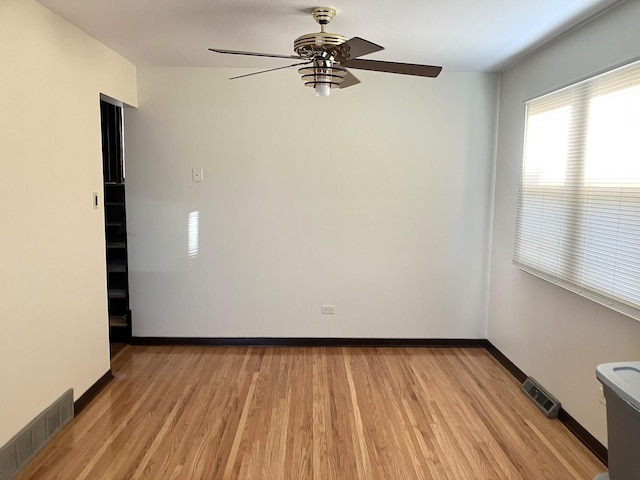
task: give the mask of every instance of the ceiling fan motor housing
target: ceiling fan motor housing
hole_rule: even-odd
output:
[[[330,7],[318,7],[312,10],[312,15],[314,19],[321,27],[321,32],[306,34],[299,37],[294,41],[294,50],[298,55],[306,58],[313,59],[317,56],[330,51],[334,47],[340,45],[349,39],[339,34],[330,33],[325,31],[325,26],[336,16],[336,10]]]
[[[311,59],[324,52],[338,46],[347,41],[347,38],[341,35],[327,32],[319,32],[302,35],[294,41],[294,50],[299,56]]]

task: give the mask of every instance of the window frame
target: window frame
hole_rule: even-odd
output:
[[[640,321],[640,301],[628,301],[614,294],[609,294],[591,285],[585,285],[584,274],[586,260],[593,252],[588,252],[584,244],[574,250],[570,247],[572,240],[568,242],[569,246],[563,244],[563,239],[557,243],[558,250],[557,271],[554,273],[537,265],[527,263],[526,255],[522,256],[523,240],[527,241],[524,222],[527,208],[536,208],[534,200],[536,188],[542,192],[539,201],[543,211],[545,199],[551,197],[550,192],[555,190],[562,208],[583,208],[580,198],[590,198],[593,192],[606,190],[609,186],[587,181],[586,175],[587,163],[586,149],[589,141],[587,125],[591,103],[599,95],[594,95],[594,90],[600,90],[600,80],[607,81],[616,71],[629,69],[633,72],[640,69],[640,60],[636,59],[630,62],[566,85],[525,101],[524,117],[525,123],[520,168],[515,239],[513,253],[513,264],[524,272],[531,274],[635,319]],[[563,182],[556,185],[542,182],[536,187],[526,184],[527,176],[527,136],[532,116],[530,109],[535,108],[540,113],[564,106],[571,106],[568,128],[578,131],[577,137],[580,141],[579,168],[572,173],[574,184],[567,178],[569,169],[577,167],[575,163],[565,167]],[[562,209],[560,230],[555,233],[562,236],[564,218],[579,219],[583,224],[575,227],[586,235],[589,222],[593,220],[587,212],[569,212],[567,217]],[[619,86],[618,91],[640,85],[640,80],[632,73],[634,84]],[[575,263],[575,256],[579,256],[579,267],[583,273],[572,272],[578,268]],[[566,195],[567,188],[575,188],[573,195]],[[633,270],[633,275],[640,275],[640,266]],[[572,100],[575,94],[582,97],[577,103]],[[633,218],[640,218],[640,210],[636,214],[634,209]],[[563,97],[569,92],[568,101],[562,102]],[[539,235],[536,239],[541,243],[545,236]],[[607,87],[607,94],[617,90]],[[581,106],[576,111],[572,108],[574,104]],[[572,160],[567,156],[567,166]],[[591,204],[589,199],[586,205],[588,209]],[[572,234],[562,238],[574,238]],[[545,101],[550,103],[545,107]],[[545,190],[549,193],[545,196]],[[572,199],[565,201],[567,197]]]

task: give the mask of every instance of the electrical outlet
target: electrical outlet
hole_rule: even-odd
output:
[[[599,402],[604,405],[606,405],[606,399],[604,395],[603,386],[601,385],[600,384],[598,388],[599,390]]]
[[[321,305],[321,314],[335,314],[335,305]]]

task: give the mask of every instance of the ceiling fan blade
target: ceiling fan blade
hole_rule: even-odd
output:
[[[352,73],[347,70],[347,72],[345,76],[342,81],[339,85],[339,88],[342,89],[361,83],[359,79],[355,77]]]
[[[307,65],[313,61],[308,61],[306,62],[299,63],[278,67],[259,71],[241,75],[232,77],[230,77],[230,80],[242,78],[246,77],[260,74],[274,71],[298,66]]]
[[[385,49],[383,47],[359,37],[354,37],[349,40],[341,44],[337,48],[337,59],[342,63],[345,61],[376,52],[383,50]]]
[[[269,57],[273,58],[277,58],[296,59],[303,60],[304,58],[299,56],[291,55],[284,55],[264,53],[229,50],[217,49],[209,48],[210,51],[223,54],[243,55],[250,56]]]
[[[434,66],[414,64],[391,62],[373,60],[359,59],[352,59],[342,63],[345,67],[364,70],[410,75],[434,78],[438,76],[442,69],[440,66]]]

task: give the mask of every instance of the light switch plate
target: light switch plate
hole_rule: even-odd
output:
[[[193,168],[192,171],[192,181],[195,182],[203,182],[204,180],[203,168]]]

